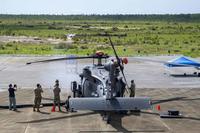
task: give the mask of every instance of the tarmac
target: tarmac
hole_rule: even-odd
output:
[[[41,63],[29,65],[26,65],[27,62],[39,60],[49,59],[63,57],[67,56],[8,56],[4,56],[0,56],[0,91],[4,89],[7,90],[8,84],[13,83],[17,84],[19,88],[28,88],[33,89],[37,83],[41,84],[43,88],[53,88],[54,83],[57,78],[60,82],[60,85],[63,91],[71,91],[67,89],[69,89],[71,85],[71,81],[79,81],[80,79],[79,75],[82,71],[83,67],[88,65],[92,65],[92,60],[89,59],[85,60],[71,61],[73,60],[67,61],[60,61],[48,63]],[[126,76],[128,83],[134,78],[137,88],[196,88],[200,88],[200,78],[193,74],[193,72],[200,72],[200,71],[194,68],[185,68],[171,69],[167,68],[161,63],[150,62],[141,60],[142,61],[135,60],[135,58],[129,57],[128,60],[129,60],[128,64],[124,66],[124,72]],[[139,57],[142,59],[148,59],[166,61],[176,58],[178,56],[150,56],[148,57]],[[183,76],[184,73],[187,73],[187,76]],[[175,74],[177,75],[170,76],[170,74]]]
[[[24,66],[25,62],[32,60],[52,58],[55,57],[22,57],[0,56],[0,87],[2,88],[0,94],[0,106],[4,106],[8,105],[8,98],[7,85],[10,83],[17,83],[19,87],[16,93],[17,106],[21,104],[31,105],[25,108],[20,108],[16,111],[11,111],[7,109],[0,108],[0,133],[41,133],[45,132],[52,133],[58,132],[61,133],[72,132],[76,133],[81,132],[89,133],[126,132],[139,132],[143,133],[154,132],[179,133],[199,133],[200,129],[200,78],[195,76],[190,76],[186,77],[182,76],[174,77],[169,75],[168,71],[160,64],[148,62],[137,62],[130,59],[130,63],[126,67],[125,71],[128,81],[134,78],[136,82],[136,96],[147,96],[152,98],[152,109],[148,110],[143,110],[140,112],[130,112],[126,115],[117,113],[117,112],[111,114],[111,123],[109,124],[102,120],[101,116],[98,112],[88,111],[67,112],[63,106],[62,108],[62,112],[58,112],[58,108],[55,112],[51,112],[51,106],[41,106],[41,112],[33,112],[32,106],[34,97],[33,92],[36,83],[42,83],[44,90],[42,104],[52,103],[53,94],[52,89],[55,79],[59,79],[62,86],[61,100],[65,102],[70,90],[70,81],[77,78],[78,80],[78,76],[72,76],[80,70],[83,66],[89,62],[82,62],[77,66],[73,61],[71,66],[62,66],[67,62],[59,62],[51,64],[47,63],[42,65]],[[181,118],[160,118],[159,114],[167,111],[171,109],[179,110],[183,117]],[[168,60],[175,57],[155,57],[156,60]],[[156,105],[160,105],[161,110],[156,109]]]
[[[143,133],[150,132],[183,133],[199,133],[200,129],[200,93],[199,89],[194,89],[140,89],[136,91],[136,96],[147,96],[152,97],[152,101],[153,105],[151,110],[143,110],[140,112],[130,112],[126,115],[115,113],[111,113],[111,123],[109,124],[102,120],[101,115],[97,112],[87,111],[67,112],[63,106],[62,108],[62,112],[59,112],[57,107],[56,112],[51,112],[51,107],[40,107],[41,112],[33,112],[32,107],[20,108],[16,111],[11,111],[7,109],[0,109],[0,133],[41,133],[45,132],[52,133],[58,132],[61,133],[72,132],[76,133],[81,132],[103,133],[112,132],[139,132]],[[33,91],[29,89],[20,89],[16,93],[17,104],[33,104]],[[170,109],[176,109],[180,111],[184,118],[160,118],[159,113],[165,112]],[[0,92],[0,105],[8,105],[8,92]],[[45,90],[42,97],[52,99],[51,91],[50,93],[49,90]],[[49,102],[52,103],[52,100],[42,100],[42,104]],[[64,102],[66,94],[62,94],[61,98]],[[156,110],[156,105],[160,105],[161,110]]]

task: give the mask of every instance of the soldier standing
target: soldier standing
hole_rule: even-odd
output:
[[[15,93],[16,89],[13,88],[11,83],[9,86],[8,92],[9,90],[9,110],[11,110],[13,106],[13,110],[16,111],[16,104]]]
[[[56,84],[55,84],[53,92],[54,92],[54,107],[55,109],[57,103],[59,110],[60,111],[61,111],[60,104],[60,93],[61,91],[59,87],[59,82],[60,81],[56,80]]]
[[[131,80],[130,93],[130,97],[135,97],[135,90],[136,84],[135,86],[134,80]]]
[[[42,95],[40,94],[44,92],[43,91],[42,88],[40,84],[37,84],[37,88],[34,90],[35,96],[33,109],[34,112],[36,107],[37,108],[37,112],[40,112],[39,107],[41,103]]]
[[[58,78],[55,82],[55,83],[54,87],[59,86],[59,82]]]

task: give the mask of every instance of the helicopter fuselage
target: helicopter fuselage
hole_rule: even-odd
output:
[[[85,66],[87,67],[83,68],[83,72],[80,75],[81,79],[79,84],[75,85],[75,87],[72,86],[72,91],[76,93],[72,99],[71,97],[69,101],[70,105],[70,108],[77,110],[84,110],[105,111],[115,111],[126,110],[145,109],[150,108],[150,99],[147,97],[138,97],[136,98],[124,97],[124,94],[126,85],[122,79],[122,78],[119,73],[120,72],[118,64],[116,62],[110,61],[103,65],[99,65]]]
[[[119,76],[119,71],[117,67],[113,62],[110,62],[104,65],[97,65],[87,66],[82,70],[84,71],[80,74],[81,80],[81,81],[79,85],[80,86],[79,91],[79,93],[82,93],[82,97],[102,97],[108,99],[110,99],[114,97],[123,97],[123,94],[125,90],[125,86],[126,86],[122,79],[123,78]]]

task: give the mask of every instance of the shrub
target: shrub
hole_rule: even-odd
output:
[[[0,48],[1,50],[5,50],[5,46],[2,44],[0,44]]]
[[[76,49],[78,47],[74,44],[68,44],[64,43],[60,43],[54,47],[57,49]]]
[[[128,25],[125,25],[124,28],[128,28]]]
[[[81,49],[88,49],[88,46],[84,45],[80,46]]]
[[[110,49],[110,47],[106,45],[98,45],[96,48],[96,50],[106,50]]]
[[[175,52],[176,53],[177,53],[181,51],[177,49],[173,51]]]
[[[191,52],[194,52],[195,50],[195,48],[191,48]]]
[[[48,26],[48,29],[52,30],[50,29],[56,29],[56,27],[54,26]]]
[[[112,27],[113,32],[114,31],[118,31],[119,29],[116,27]]]
[[[14,45],[9,43],[8,43],[7,42],[6,47],[12,47]]]
[[[54,47],[57,49],[65,49],[66,47],[66,43],[60,43]]]

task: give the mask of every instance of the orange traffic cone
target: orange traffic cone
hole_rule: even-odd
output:
[[[159,105],[156,106],[156,107],[159,112],[161,110],[161,106]]]
[[[51,112],[55,112],[55,106],[53,104],[51,111]]]

